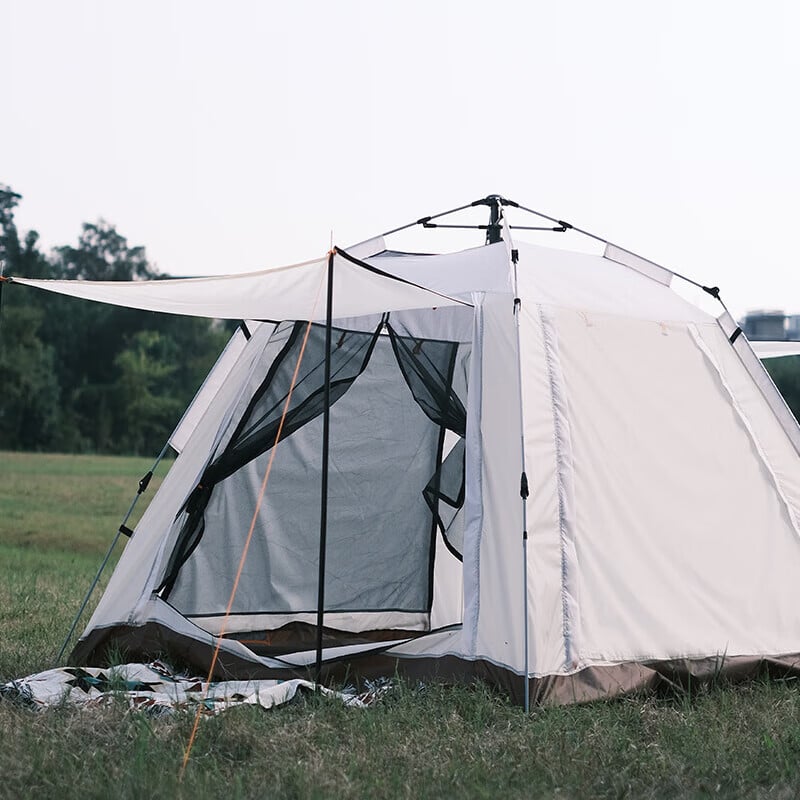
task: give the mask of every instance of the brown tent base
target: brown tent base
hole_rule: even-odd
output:
[[[748,656],[724,656],[588,667],[570,675],[555,675],[531,678],[529,684],[531,705],[553,706],[608,700],[636,694],[669,691],[692,691],[719,681],[737,683],[763,677],[783,679],[800,677],[800,653],[774,657]],[[524,705],[524,677],[484,660],[466,660],[454,656],[401,658],[374,651],[324,663],[322,682],[354,682],[397,675],[414,680],[439,680],[451,683],[468,684],[480,681],[506,692],[515,704]],[[176,667],[206,674],[211,661],[212,647],[208,644],[180,634],[158,623],[151,622],[141,626],[119,626],[93,630],[89,637],[80,641],[71,655],[71,664],[103,666],[112,661],[166,659]],[[212,679],[223,680],[314,678],[311,667],[271,668],[221,649]]]

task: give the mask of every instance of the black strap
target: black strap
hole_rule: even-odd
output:
[[[138,484],[138,494],[141,494],[145,492],[153,476],[153,471],[148,471],[140,480]]]

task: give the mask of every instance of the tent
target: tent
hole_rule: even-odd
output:
[[[520,242],[503,213],[512,203],[491,195],[487,245],[442,256],[390,251],[381,237],[304,264],[218,278],[107,283],[13,280],[18,283],[125,306],[246,321],[235,335],[170,440],[178,456],[133,534],[71,658],[76,664],[102,663],[114,649],[141,659],[167,654],[219,678],[289,678],[317,669],[321,678],[401,674],[495,683],[520,703],[585,701],[679,680],[796,667],[800,644],[800,428],[730,313],[710,314],[676,294],[671,284],[682,276],[606,242],[602,256]],[[694,284],[718,299],[718,289]],[[548,217],[562,231],[573,227]]]

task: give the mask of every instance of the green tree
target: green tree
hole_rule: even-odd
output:
[[[136,333],[127,347],[115,357],[115,365],[120,373],[116,384],[119,414],[117,421],[120,431],[118,442],[120,449],[134,454],[149,453],[159,450],[179,419],[184,406],[172,390],[172,379],[177,368],[177,362],[174,343],[157,331],[146,330]]]
[[[800,356],[792,356],[764,360],[764,364],[782,395],[791,409],[796,419],[800,420]]]
[[[99,280],[104,281],[145,279],[158,277],[158,272],[147,260],[145,248],[141,246],[129,246],[126,238],[117,232],[116,227],[101,218],[97,223],[84,223],[78,241],[77,247],[65,246],[56,249],[56,265],[60,277],[70,279]]]
[[[0,321],[0,447],[70,451],[153,453],[160,449],[231,333],[219,322],[119,308],[11,285],[4,288]],[[83,225],[76,244],[57,248],[49,257],[40,252],[35,230],[21,236],[14,219],[21,196],[0,183],[0,255],[6,275],[95,280],[132,280],[164,278],[148,260],[144,247],[130,245],[113,225],[103,220]]]
[[[64,445],[70,449],[88,449],[100,452],[158,452],[227,340],[228,335],[211,321],[109,306],[49,294],[46,300],[52,313],[42,336],[54,348],[65,411],[72,424],[63,427]],[[57,248],[53,271],[60,277],[93,280],[130,280],[163,278],[148,261],[144,247],[130,245],[114,226],[102,220],[96,224],[84,224],[76,246]]]
[[[21,275],[37,278],[51,277],[51,269],[47,260],[38,248],[39,234],[34,230],[29,231],[21,241],[14,217],[14,213],[21,196],[5,185],[0,184],[0,259],[3,263],[5,275]]]
[[[0,284],[0,384],[0,449],[37,449],[56,433],[59,416],[59,392],[54,370],[54,352],[39,338],[45,312],[35,298],[14,292]],[[0,260],[5,276],[27,274],[36,277],[48,277],[48,262],[38,249],[38,234],[31,230],[21,241],[13,215],[21,197],[7,186],[0,184]]]
[[[41,342],[38,333],[44,312],[30,306],[20,306],[3,319],[0,329],[0,375],[2,379],[2,399],[0,403],[0,449],[39,449],[55,435],[59,418],[59,391],[53,367],[53,351]]]
[[[60,432],[60,445],[71,450],[88,450],[98,452],[125,452],[125,445],[121,439],[121,418],[126,414],[117,384],[121,371],[115,360],[139,332],[150,327],[156,314],[109,306],[56,295],[47,294],[43,299],[48,311],[41,337],[55,352],[58,381],[61,387],[65,422]],[[159,273],[149,264],[143,246],[129,246],[126,238],[107,222],[101,220],[97,223],[84,223],[76,246],[58,247],[54,253],[51,266],[55,277],[70,279],[101,280],[128,280],[153,278]]]

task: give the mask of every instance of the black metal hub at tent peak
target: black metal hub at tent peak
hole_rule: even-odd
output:
[[[486,244],[493,244],[502,240],[501,209],[508,206],[528,212],[554,223],[554,226],[508,226],[512,229],[557,232],[564,232],[574,227],[568,223],[545,215],[522,206],[516,202],[497,194],[491,194],[472,202],[443,212],[419,218],[413,222],[385,232],[385,236],[419,225],[426,229],[439,228],[473,230],[486,230]],[[476,206],[487,206],[489,210],[489,224],[483,225],[449,224],[432,222],[432,221]]]
[[[486,240],[487,244],[492,244],[501,241],[500,214],[500,207],[508,202],[499,195],[492,195],[488,196],[481,201],[475,201],[481,204],[485,204],[489,206],[490,212],[490,221],[487,230],[487,235]]]
[[[387,236],[420,225],[424,228],[436,228],[482,230],[486,231],[486,244],[493,244],[502,241],[501,209],[505,207],[515,208],[552,223],[552,226],[525,226],[508,224],[509,230],[543,231],[561,233],[573,231],[603,244],[623,251],[637,258],[643,258],[631,251],[612,243],[607,239],[575,226],[563,220],[556,218],[522,205],[499,194],[490,194],[485,197],[446,211],[420,218],[412,222],[385,232],[381,236]],[[485,206],[489,208],[490,219],[488,225],[473,225],[436,223],[432,221],[477,206]],[[683,281],[700,289],[718,300],[724,309],[728,310],[720,296],[720,289],[716,286],[707,286],[672,269],[661,267]]]

